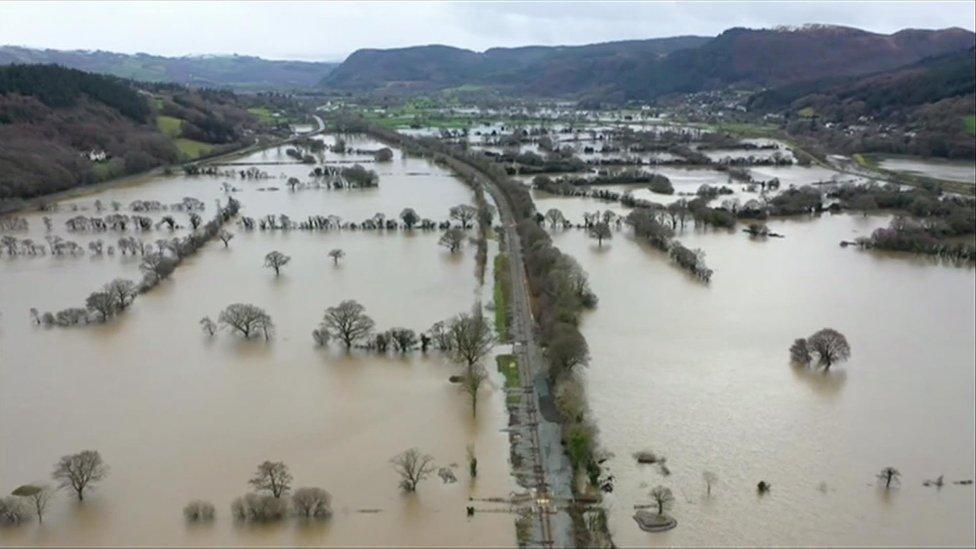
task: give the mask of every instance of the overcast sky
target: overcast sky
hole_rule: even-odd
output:
[[[848,25],[886,34],[904,28],[942,28],[956,26],[976,31],[976,1],[936,2],[625,2],[272,2],[83,2],[11,2],[0,0],[0,44],[61,49],[98,49],[129,53],[142,52],[164,55],[239,53],[277,59],[340,60],[359,47],[383,48],[438,43],[479,50],[495,46],[578,44],[625,39],[649,38],[687,34],[714,35],[731,26],[760,27],[822,23]]]

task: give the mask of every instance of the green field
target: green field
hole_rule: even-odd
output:
[[[195,159],[210,153],[213,149],[212,145],[198,141],[184,138],[179,138],[174,140],[174,142],[180,152],[187,156],[190,159]]]
[[[495,323],[495,327],[500,341],[507,342],[509,338],[508,327],[508,273],[509,275],[507,255],[500,253],[495,256],[494,263],[494,275],[495,283],[494,287]]]
[[[276,122],[276,118],[273,112],[265,107],[255,107],[247,109],[247,111],[259,119],[260,122],[267,124],[273,124]]]
[[[972,135],[976,135],[976,115],[970,115],[963,117],[965,126],[966,127],[966,131]]]
[[[181,134],[183,120],[175,117],[161,115],[156,117],[156,125],[159,131],[165,135],[172,138],[178,138]]]

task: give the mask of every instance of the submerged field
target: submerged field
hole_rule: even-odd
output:
[[[229,247],[214,239],[123,315],[102,324],[65,329],[33,325],[27,311],[82,306],[86,295],[115,276],[139,277],[137,256],[0,257],[0,490],[47,477],[58,456],[87,448],[100,450],[113,471],[82,506],[61,495],[44,524],[0,530],[4,543],[122,545],[152,541],[164,545],[515,545],[512,513],[464,514],[470,498],[506,497],[517,489],[509,473],[505,388],[520,385],[508,346],[497,346],[475,419],[466,396],[446,379],[460,369],[439,352],[385,355],[314,346],[311,335],[325,308],[347,298],[362,302],[381,330],[401,326],[421,331],[482,301],[500,308],[488,313],[500,334],[507,330],[505,295],[492,278],[497,242],[489,242],[488,276],[479,284],[472,246],[455,255],[438,245],[441,231],[246,231],[234,225]],[[618,546],[691,545],[970,545],[976,540],[972,486],[952,482],[971,479],[976,468],[973,367],[976,357],[976,290],[972,263],[838,246],[889,225],[893,212],[828,213],[772,217],[764,222],[782,238],[755,238],[735,229],[683,226],[674,237],[691,250],[700,249],[713,275],[708,284],[691,275],[621,222],[601,244],[580,228],[584,215],[610,210],[623,217],[633,209],[616,200],[531,191],[538,213],[559,209],[569,226],[548,229],[556,246],[580,262],[600,303],[580,321],[591,357],[581,373],[613,490],[602,495],[614,541]],[[442,167],[395,152],[393,162],[374,163],[370,151],[383,145],[361,136],[345,136],[349,152],[320,154],[317,162],[342,167],[358,162],[379,173],[378,189],[288,188],[289,177],[307,181],[311,165],[298,164],[282,148],[259,151],[220,167],[225,170],[261,169],[262,179],[197,176],[158,177],[64,202],[56,213],[28,213],[31,239],[45,241],[44,214],[52,217],[56,232],[81,211],[91,216],[95,201],[202,199],[209,219],[215,200],[240,199],[243,217],[287,214],[293,221],[330,213],[356,223],[380,213],[394,219],[406,206],[435,221],[447,220],[449,207],[472,202],[473,192]],[[257,463],[266,459],[288,462],[299,486],[320,486],[332,492],[335,515],[327,522],[249,525],[233,522],[229,510]],[[655,165],[649,170],[669,178],[674,194],[654,192],[644,184],[608,184],[598,188],[665,205],[694,197],[703,185],[729,188],[714,203],[766,200],[760,190],[708,165]],[[273,341],[244,341],[226,332],[212,339],[202,333],[197,321],[238,300],[264,306],[277,324]],[[790,365],[789,344],[827,326],[845,333],[852,347],[851,359],[826,371]],[[415,495],[402,495],[388,458],[415,445],[457,474],[458,483],[444,483],[434,474]],[[781,189],[866,182],[866,178],[819,167],[750,165],[745,170],[756,181],[778,180]],[[632,518],[658,484],[672,489],[677,528],[665,533],[644,533]],[[615,153],[585,150],[601,132],[629,123],[616,120],[553,139],[595,166]],[[473,127],[465,137],[472,150],[503,154],[496,137],[513,127],[498,121]],[[183,505],[196,497],[216,503],[218,521],[189,528],[179,514]],[[767,158],[773,153],[745,147],[711,149],[709,159]],[[261,265],[271,249],[293,257],[279,277]],[[902,471],[900,486],[884,491],[874,477],[886,465]],[[667,467],[638,464],[632,455],[643,450],[665,457]],[[476,481],[467,476],[466,446],[473,445],[480,462]],[[675,160],[674,153],[655,151],[632,155],[645,163]],[[515,150],[540,154],[540,145],[529,138]],[[403,132],[436,137],[445,126]],[[346,251],[338,266],[325,254],[336,247]],[[102,235],[68,234],[83,246]],[[718,477],[709,494],[702,476],[707,470]],[[172,236],[159,226],[146,239]],[[516,174],[514,178],[530,186],[534,174]],[[757,482],[771,483],[771,491],[759,496]],[[946,486],[922,486],[943,474]]]
[[[491,512],[465,519],[468,497],[506,496],[515,488],[509,477],[502,377],[493,366],[473,420],[468,397],[446,380],[459,369],[440,353],[378,356],[366,351],[315,347],[311,334],[327,307],[349,298],[361,302],[381,330],[401,326],[420,331],[469,308],[492,291],[490,271],[485,290],[477,283],[473,250],[453,255],[437,244],[439,232],[245,231],[230,225],[236,235],[227,248],[217,239],[179,266],[173,276],[138,299],[128,311],[106,323],[70,328],[45,328],[32,323],[28,309],[51,310],[82,305],[87,294],[115,276],[138,278],[137,259],[131,256],[21,257],[0,259],[0,441],[0,490],[47,478],[59,456],[84,449],[99,449],[112,472],[80,505],[61,493],[42,524],[0,529],[3,544],[168,545],[389,545],[393,544],[514,545],[513,515]],[[291,163],[282,149],[271,149],[235,161],[234,169],[261,168],[272,178],[253,181],[209,176],[162,177],[72,200],[51,217],[59,233],[75,202],[91,216],[94,201],[156,199],[169,203],[191,195],[205,202],[209,219],[215,199],[226,200],[220,183],[230,180],[245,216],[334,214],[356,222],[381,211],[394,218],[407,205],[432,218],[446,220],[449,206],[471,202],[471,191],[449,173],[419,158],[369,166],[381,175],[378,189],[286,189],[287,177],[306,179],[311,166]],[[287,462],[298,486],[321,486],[332,493],[334,517],[322,523],[237,524],[230,516],[230,501],[250,490],[247,483],[257,463],[267,459]],[[245,340],[225,331],[210,340],[197,323],[235,301],[263,306],[277,324],[273,341]],[[434,456],[438,467],[453,468],[459,482],[446,484],[435,474],[413,495],[401,494],[389,458],[414,445]],[[194,527],[183,524],[181,507],[196,498],[212,501],[218,510],[216,523]],[[274,248],[293,257],[279,277],[262,266],[264,255]],[[479,459],[478,478],[472,481],[467,474],[466,445],[472,445]],[[368,161],[369,156],[325,153],[327,162]],[[30,214],[30,235],[43,242],[41,214]],[[325,253],[339,247],[347,254],[337,267]],[[347,137],[351,146],[367,149],[379,144]],[[83,244],[96,236],[67,235]],[[161,227],[143,237],[167,237]]]

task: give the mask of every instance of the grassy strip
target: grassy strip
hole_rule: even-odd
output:
[[[509,340],[509,315],[508,296],[510,292],[510,273],[507,255],[499,252],[494,259],[494,301],[495,327],[501,341],[506,342]]]
[[[497,355],[496,359],[498,370],[502,373],[505,378],[505,388],[516,388],[521,386],[520,376],[515,355],[509,354]]]
[[[505,388],[510,389],[521,387],[521,381],[516,356],[509,354],[504,354],[496,356],[497,369],[505,377]],[[506,397],[506,406],[517,406],[521,397],[517,394],[508,394]]]
[[[968,115],[963,117],[965,126],[967,132],[972,135],[976,135],[976,115]]]

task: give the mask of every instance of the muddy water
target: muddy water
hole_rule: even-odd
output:
[[[880,167],[888,170],[904,172],[945,180],[976,184],[976,165],[972,162],[939,159],[933,158],[922,158],[907,156],[882,156],[879,163]]]
[[[0,258],[0,491],[7,493],[21,483],[47,479],[58,456],[86,448],[99,449],[112,471],[80,506],[61,493],[42,524],[0,529],[0,545],[514,545],[513,515],[492,512],[465,518],[468,497],[506,496],[514,488],[508,472],[502,383],[492,368],[492,386],[482,390],[477,420],[471,418],[469,400],[446,379],[458,369],[438,354],[382,357],[315,347],[310,335],[326,307],[352,297],[365,305],[380,329],[402,326],[420,330],[470,307],[479,293],[472,249],[453,257],[436,244],[439,233],[300,232],[248,233],[232,227],[237,234],[228,249],[213,241],[181,265],[170,279],[139,299],[125,315],[104,325],[67,329],[34,327],[28,320],[28,307],[56,309],[80,304],[88,293],[117,274],[136,277],[134,261],[109,258]],[[284,177],[254,182],[232,180],[247,216],[284,213],[295,219],[307,214],[335,214],[356,221],[380,211],[394,217],[406,205],[433,219],[445,219],[449,206],[471,201],[470,191],[444,171],[419,159],[402,160],[398,152],[393,163],[371,166],[381,174],[378,190],[286,190]],[[230,517],[229,504],[245,491],[254,466],[265,458],[289,463],[297,486],[320,486],[332,492],[335,516],[322,524],[237,525]],[[211,340],[200,332],[196,321],[238,300],[263,306],[277,323],[274,341],[243,341],[225,332]],[[176,201],[189,194],[208,202],[208,218],[223,178],[172,176],[98,194],[103,201],[122,196]],[[436,474],[409,497],[401,494],[388,458],[413,445],[434,456],[439,467],[456,464],[457,484],[443,484]],[[181,518],[182,505],[197,497],[215,503],[218,519],[211,525],[189,528]],[[263,255],[275,248],[294,258],[278,278],[262,266]],[[273,175],[305,177],[311,167],[294,164],[259,165]],[[479,458],[479,477],[471,483],[466,470],[465,447],[473,443]],[[243,162],[287,162],[282,150],[252,154]],[[324,254],[337,246],[348,254],[337,268]],[[374,148],[379,144],[347,139],[351,147]],[[367,158],[326,153],[330,160]],[[279,185],[279,192],[256,190]],[[89,204],[96,195],[77,199]]]
[[[686,231],[678,237],[688,246],[702,248],[715,275],[707,287],[673,266],[664,254],[621,233],[601,248],[579,230],[555,232],[555,243],[583,263],[601,303],[583,322],[593,361],[585,373],[590,399],[605,447],[616,455],[608,464],[616,478],[615,491],[607,499],[614,538],[619,545],[972,545],[975,540],[973,487],[950,485],[939,490],[921,486],[925,478],[970,479],[974,477],[974,363],[976,359],[976,287],[973,268],[942,265],[925,258],[868,253],[839,248],[838,241],[866,235],[889,218],[840,215],[816,219],[770,220],[769,227],[787,238],[755,241],[740,233]],[[854,356],[827,374],[791,368],[786,352],[791,342],[828,325],[847,334]],[[650,503],[646,493],[660,483],[674,490],[677,529],[657,535],[640,531],[632,519],[634,505]],[[646,448],[665,456],[672,475],[665,477],[653,466],[637,465],[630,454]],[[887,493],[875,485],[874,474],[889,464],[903,473],[902,486]],[[715,472],[720,478],[709,499],[702,478],[704,469]],[[565,200],[535,195],[539,208],[566,207]],[[772,483],[772,493],[759,498],[754,488],[760,479]]]

